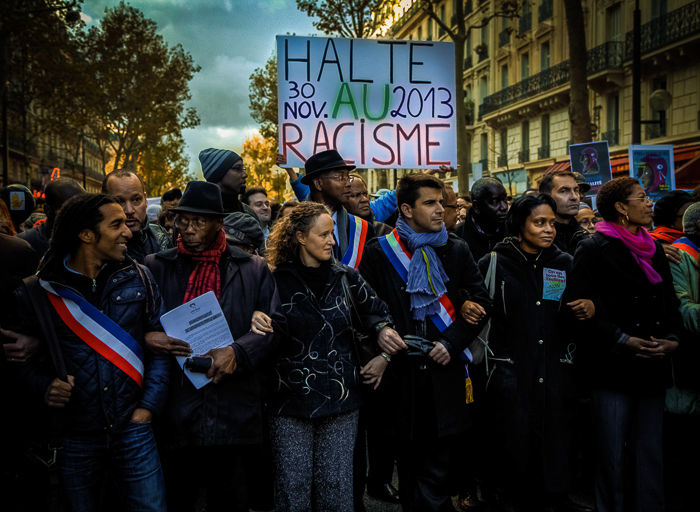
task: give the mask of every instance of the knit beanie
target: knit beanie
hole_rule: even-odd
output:
[[[656,227],[660,226],[671,227],[675,223],[676,215],[680,208],[686,204],[694,202],[690,194],[682,190],[673,190],[657,201],[654,207],[653,216],[654,223]]]
[[[222,149],[209,148],[199,152],[199,159],[201,164],[204,177],[207,182],[215,183],[219,183],[235,162],[241,159],[239,155],[233,151]]]

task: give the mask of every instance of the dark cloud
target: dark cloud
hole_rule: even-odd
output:
[[[139,9],[158,24],[159,32],[170,45],[181,44],[202,69],[190,84],[192,99],[188,106],[195,107],[202,121],[200,128],[184,132],[188,147],[192,170],[199,169],[197,154],[206,147],[227,147],[240,149],[243,135],[251,133],[257,126],[250,116],[248,93],[249,77],[256,68],[262,67],[274,51],[276,35],[290,33],[305,35],[313,33],[312,20],[296,9],[294,0],[130,0],[130,4]],[[91,23],[98,23],[106,7],[118,6],[119,0],[85,0],[82,9],[85,16],[91,18]]]

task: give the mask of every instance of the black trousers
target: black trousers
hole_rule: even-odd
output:
[[[211,512],[249,512],[249,484],[248,480],[250,464],[256,454],[260,453],[260,445],[250,446],[198,446],[166,451],[161,451],[161,462],[165,477],[167,506],[169,512],[194,512],[201,486],[206,489],[206,511]]]
[[[422,436],[418,439],[397,441],[397,462],[400,485],[400,497],[403,512],[435,512],[454,511],[451,498],[449,474],[452,460],[458,440],[457,436],[438,437],[434,436]]]

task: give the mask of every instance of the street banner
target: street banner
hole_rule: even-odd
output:
[[[608,145],[608,141],[598,141],[581,144],[570,145],[570,160],[572,172],[576,172],[581,173],[591,188],[587,195],[590,196],[595,196],[602,186],[604,184],[612,179],[612,175]]]
[[[348,163],[359,168],[410,169],[434,168],[441,165],[457,166],[454,42],[277,36],[279,148],[290,167],[303,167],[306,160],[315,153],[335,148]]]
[[[639,180],[647,195],[655,201],[675,189],[675,177],[673,145],[631,145],[628,147],[630,176]]]

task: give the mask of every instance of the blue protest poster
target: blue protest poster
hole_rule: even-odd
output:
[[[602,185],[611,180],[612,176],[608,145],[608,141],[597,141],[569,146],[570,150],[570,159],[572,172],[577,172],[582,174],[587,182],[591,187],[590,192],[586,195],[595,196]]]
[[[628,149],[630,176],[639,180],[647,195],[655,201],[675,189],[675,177],[673,145],[630,145]]]

